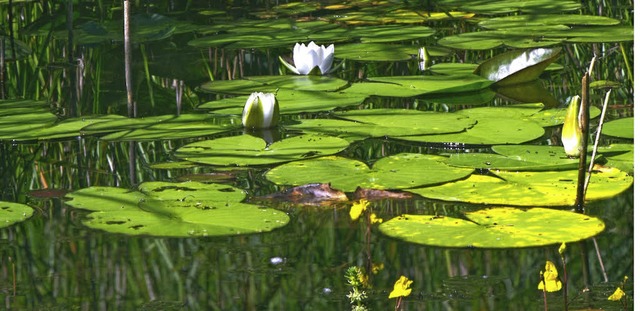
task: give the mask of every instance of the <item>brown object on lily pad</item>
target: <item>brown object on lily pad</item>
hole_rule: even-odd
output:
[[[414,197],[411,193],[399,191],[391,191],[374,189],[370,189],[362,188],[358,187],[354,194],[354,200],[362,199],[366,199],[370,201],[372,200],[389,199],[410,199]]]
[[[304,205],[326,205],[337,202],[344,202],[349,200],[344,192],[331,188],[330,184],[326,183],[313,183],[290,188],[278,193],[270,194],[256,199],[263,199],[287,202]]]

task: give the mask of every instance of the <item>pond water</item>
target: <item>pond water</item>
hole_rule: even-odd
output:
[[[359,304],[347,298],[354,290],[345,276],[350,267],[358,267],[366,276],[362,306],[372,310],[563,310],[566,303],[570,309],[633,309],[633,130],[633,52],[632,1],[614,1],[609,5],[568,1],[497,1],[491,5],[464,1],[343,1],[297,2],[253,1],[131,3],[132,56],[130,88],[136,112],[128,102],[120,4],[87,1],[70,5],[0,2],[1,30],[0,203],[3,211],[14,211],[16,202],[30,207],[21,221],[0,228],[0,302],[3,310],[348,310]],[[550,159],[529,158],[538,147],[560,146],[567,99],[581,93],[581,79],[594,53],[598,55],[592,73],[592,142],[607,89],[611,88],[600,162],[606,164],[594,175],[582,221],[559,220],[572,210],[576,163],[554,148]],[[538,51],[557,55],[527,82],[514,85],[487,80],[477,65],[515,50]],[[280,103],[281,126],[272,132],[243,130],[240,114],[250,93],[274,92]],[[293,75],[282,62],[291,62],[293,44],[314,42],[335,47],[332,72],[324,75]],[[429,214],[427,222],[468,219],[466,227],[437,233],[435,226],[396,235],[412,223],[389,229],[394,220]],[[567,295],[561,291],[544,293],[537,288],[547,261],[555,263]],[[312,198],[302,199],[288,189],[312,183],[330,183],[334,190],[329,197],[314,187]],[[400,276],[410,278],[412,292],[400,300],[388,298]],[[471,217],[493,210],[512,218],[491,223]],[[522,240],[509,227],[519,227],[518,217],[535,237]],[[351,215],[363,196],[369,205],[361,218]],[[621,285],[627,295],[620,302],[607,299]],[[587,227],[586,220],[604,224],[604,230]],[[489,231],[503,221],[509,223],[498,232]],[[569,241],[562,256],[557,249],[564,240]],[[372,213],[384,223],[371,222]],[[379,191],[357,192],[358,187]],[[529,216],[516,216],[523,209]]]

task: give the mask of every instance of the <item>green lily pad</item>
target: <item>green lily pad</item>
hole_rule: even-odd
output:
[[[338,50],[337,48],[333,57],[338,58],[359,61],[404,61],[411,60],[413,55],[418,55],[418,47],[405,46],[393,44],[381,43],[356,43],[354,44],[350,44],[340,45]]]
[[[514,208],[491,208],[464,214],[467,219],[454,218],[445,216],[425,215],[402,215],[385,222],[378,227],[383,234],[409,242],[431,246],[450,247],[498,248],[512,248],[541,246],[579,241],[596,235],[605,229],[605,224],[597,218],[573,212],[543,208],[520,209]]]
[[[498,145],[491,148],[498,154],[480,153],[463,153],[453,154],[444,162],[453,166],[500,170],[519,171],[538,171],[559,170],[578,169],[578,158],[567,158],[563,147],[559,146],[523,145]]]
[[[305,112],[327,111],[332,110],[338,107],[345,107],[357,105],[365,101],[366,95],[358,94],[347,94],[339,92],[311,91],[304,91],[289,89],[279,89],[276,96],[281,114],[291,114]],[[221,100],[208,102],[197,107],[201,109],[219,109],[214,111],[217,114],[241,114],[248,97],[246,96],[240,96]]]
[[[37,140],[45,140],[78,137],[82,135],[82,129],[87,126],[94,124],[115,120],[126,120],[126,117],[118,115],[98,115],[96,116],[89,116],[77,118],[72,118],[61,121],[49,127],[39,128],[32,130],[23,132],[14,137],[12,139],[16,141]],[[104,132],[111,132],[111,129],[105,129]]]
[[[633,175],[634,169],[634,144],[613,144],[609,146],[601,146],[598,148],[598,152],[603,154],[606,159],[606,165],[614,167]]]
[[[539,112],[545,106],[542,104],[521,104],[501,107],[480,107],[460,110],[454,113],[468,117],[478,121],[475,125],[463,132],[447,134],[427,135],[403,136],[394,138],[405,140],[432,143],[461,144],[495,145],[500,144],[519,144],[534,140],[544,135],[544,129],[537,123],[526,119],[526,118]]]
[[[12,140],[16,137],[18,137],[24,133],[51,126],[58,119],[55,115],[49,112],[40,112],[38,113],[29,113],[15,114],[0,116],[0,140]]]
[[[432,187],[413,188],[408,190],[424,197],[446,201],[465,202],[481,204],[524,206],[571,206],[575,203],[577,179],[577,170],[567,170],[565,171],[526,172],[491,171],[498,177],[482,175],[472,175],[467,179]],[[591,177],[586,197],[587,201],[592,201],[609,198],[621,193],[630,187],[633,183],[633,177],[615,168],[609,168],[605,170],[594,172]]]
[[[556,13],[559,12],[579,10],[582,3],[571,0],[538,0],[522,1],[500,0],[491,1],[477,0],[443,0],[438,2],[439,5],[452,9],[487,14],[500,14],[516,12],[523,12],[540,14],[544,12]]]
[[[32,216],[34,209],[24,204],[10,202],[6,202],[0,201],[0,228],[4,228],[25,220]]]
[[[71,200],[66,203],[76,208],[93,210],[82,223],[89,227],[113,233],[133,235],[171,236],[176,237],[203,236],[219,236],[266,232],[286,225],[289,219],[286,213],[239,202],[244,196],[244,191],[226,185],[191,182],[180,183],[154,182],[140,184],[140,192],[111,187],[92,187],[79,190],[67,195]]]
[[[235,80],[226,80],[207,82],[200,86],[200,90],[207,92],[227,94],[248,95],[254,92],[270,92],[274,93],[279,89],[292,89],[302,91],[335,91],[347,85],[347,81],[332,77],[325,76],[303,75],[286,75],[282,76],[263,76],[247,77],[243,79]]]
[[[359,38],[361,42],[391,42],[421,39],[428,37],[435,34],[435,30],[429,27],[412,25],[396,25],[390,24],[388,25],[380,25],[355,27],[349,31],[351,36]]]
[[[262,139],[249,135],[234,136],[192,143],[181,147],[175,152],[175,156],[181,159],[198,163],[225,166],[232,165],[237,166],[262,165],[300,160],[334,154],[341,151],[349,145],[348,141],[335,137],[305,134],[284,139],[269,145]]]
[[[634,119],[632,116],[627,118],[623,118],[604,123],[602,130],[602,134],[609,136],[630,139],[634,139]]]
[[[476,75],[452,75],[448,76],[405,76],[383,77],[376,77],[367,82],[354,83],[348,88],[343,91],[348,94],[361,94],[381,96],[400,97],[410,97],[425,94],[466,92],[477,91],[481,90],[490,86],[492,82]]]
[[[607,26],[620,24],[620,21],[616,19],[604,16],[569,14],[524,14],[526,15],[502,16],[484,20],[478,23],[479,26],[489,29],[502,29],[516,27],[540,25],[570,25],[574,26],[579,25],[598,25]]]
[[[160,116],[141,119],[117,120],[94,125],[83,129],[89,132],[99,131],[105,128],[109,128],[116,132],[105,135],[101,137],[102,140],[115,141],[142,141],[179,139],[206,136],[242,128],[240,117],[230,116],[226,116],[222,117],[205,114],[185,114],[178,116]]]
[[[444,157],[432,155],[404,153],[379,159],[370,169],[365,163],[356,160],[333,156],[294,162],[284,164],[270,170],[266,175],[267,179],[277,184],[297,186],[312,183],[330,183],[332,188],[352,193],[358,187],[370,189],[403,189],[426,185],[442,183],[460,179],[470,175],[473,169],[451,167],[443,163]]]
[[[518,84],[537,80],[540,75],[545,69],[548,66],[559,58],[562,48],[538,48],[524,51],[512,51],[500,54],[489,59],[482,63],[476,68],[475,73],[492,81],[496,81],[495,86],[501,86]]]

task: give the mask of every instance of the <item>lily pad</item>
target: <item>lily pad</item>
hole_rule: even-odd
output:
[[[539,75],[545,70],[545,68],[558,59],[562,50],[561,48],[539,48],[525,51],[511,51],[493,57],[480,64],[476,69],[475,73],[492,81],[496,81],[495,86],[501,86],[517,84],[534,81],[538,79]]]
[[[285,212],[238,202],[245,195],[242,190],[225,185],[190,182],[180,183],[155,182],[140,184],[141,192],[111,187],[92,187],[79,190],[67,195],[71,200],[66,203],[76,208],[93,210],[83,222],[86,226],[109,232],[136,235],[171,236],[178,237],[201,236],[220,236],[264,232],[287,225],[289,219]]]
[[[263,76],[247,77],[243,79],[235,80],[224,80],[207,82],[200,86],[200,90],[207,92],[225,94],[248,95],[254,92],[275,92],[279,89],[291,89],[303,91],[335,91],[347,85],[347,81],[332,77],[308,75],[287,75],[283,76]]]
[[[81,131],[85,127],[90,125],[113,120],[126,120],[126,117],[118,115],[99,115],[95,116],[89,116],[77,118],[72,118],[61,121],[49,127],[40,128],[28,131],[25,131],[13,137],[13,140],[17,141],[36,140],[45,140],[67,138],[78,137],[82,135]],[[106,128],[105,127],[104,132],[110,132],[114,130]]]
[[[433,246],[448,247],[502,248],[530,247],[573,242],[582,240],[596,235],[605,229],[605,224],[597,218],[573,212],[543,208],[520,209],[514,208],[491,208],[464,214],[467,219],[454,218],[445,216],[425,215],[402,215],[385,222],[378,227],[381,232],[389,236],[413,243]]]
[[[54,124],[57,119],[55,115],[49,112],[34,113],[29,113],[15,114],[0,116],[0,140],[12,140],[26,132],[48,127]]]
[[[352,94],[356,93],[361,94],[381,96],[400,97],[410,97],[425,94],[468,92],[481,90],[490,86],[492,82],[476,75],[450,75],[448,76],[405,76],[383,77],[376,77],[367,82],[354,83],[348,88],[344,90],[345,93]]]
[[[366,95],[358,94],[346,94],[339,92],[311,91],[304,91],[289,89],[279,89],[276,96],[281,114],[291,114],[305,112],[330,111],[338,107],[344,107],[357,105],[365,101]],[[221,100],[208,102],[197,107],[201,109],[218,109],[213,112],[217,114],[241,114],[247,99],[246,95]]]
[[[603,125],[602,134],[609,136],[630,139],[634,138],[634,117],[629,117],[627,118],[623,118],[604,123]]]
[[[431,185],[460,179],[470,175],[473,169],[451,167],[443,163],[444,157],[431,155],[403,153],[383,158],[377,161],[371,168],[366,164],[357,160],[334,156],[320,158],[283,164],[270,170],[266,175],[267,179],[277,184],[284,185],[301,185],[313,183],[330,183],[331,187],[347,192],[354,192],[358,187],[372,189],[402,189],[426,185]]]
[[[606,159],[606,165],[609,166],[615,167],[632,175],[634,171],[634,144],[613,144],[608,146],[601,146],[598,148],[598,152],[603,154]]]
[[[109,128],[116,132],[105,135],[101,137],[102,140],[117,141],[139,141],[162,140],[179,139],[206,136],[242,128],[240,117],[228,116],[221,117],[205,114],[185,114],[178,116],[160,116],[141,119],[117,120],[94,125],[83,129],[90,132],[98,131],[105,128]]]
[[[559,170],[578,169],[578,159],[567,157],[563,147],[559,146],[521,145],[499,145],[491,147],[496,154],[480,153],[464,153],[452,154],[446,163],[453,166],[467,167],[483,169],[487,169],[517,171],[538,171]]]
[[[518,144],[534,140],[544,135],[544,129],[537,123],[526,119],[542,110],[544,104],[521,104],[501,107],[480,107],[460,110],[454,113],[460,115],[465,116],[478,121],[475,125],[463,132],[447,134],[407,136],[393,137],[398,139],[431,143],[462,144],[494,145],[501,144]]]
[[[582,3],[571,0],[537,0],[523,1],[497,0],[488,2],[483,0],[441,0],[438,5],[452,9],[454,8],[463,11],[467,11],[486,14],[499,14],[517,12],[538,13],[547,12],[556,13],[558,12],[580,10]]]
[[[0,228],[4,228],[25,220],[32,216],[34,209],[24,204],[10,202],[6,202],[0,201]]]
[[[335,137],[305,134],[284,139],[269,145],[262,139],[249,135],[234,136],[192,143],[181,147],[175,152],[175,156],[181,159],[197,163],[226,166],[231,165],[237,166],[262,165],[300,160],[334,154],[346,148],[349,144],[346,140]]]
[[[526,172],[491,171],[498,177],[474,174],[466,179],[432,187],[414,188],[407,190],[425,197],[438,200],[484,204],[522,206],[571,206],[575,203],[577,179],[577,170],[567,170],[565,171]],[[608,168],[592,173],[586,197],[587,201],[592,201],[610,198],[623,192],[633,184],[633,177],[615,168]]]
[[[359,61],[406,61],[412,59],[412,55],[418,54],[418,48],[416,47],[382,43],[357,43],[351,44],[341,45],[335,52],[334,58],[338,58]]]

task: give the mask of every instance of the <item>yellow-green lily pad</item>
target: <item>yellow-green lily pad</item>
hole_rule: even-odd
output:
[[[579,241],[596,235],[605,229],[605,224],[597,218],[574,212],[542,208],[521,209],[507,207],[486,209],[464,214],[466,219],[432,215],[402,215],[385,222],[379,226],[379,230],[386,235],[413,243],[433,246],[448,247],[499,248],[513,248],[541,246]]]
[[[32,216],[34,211],[34,209],[24,204],[9,202],[0,201],[0,228],[8,227],[14,224],[25,220]]]
[[[566,171],[524,172],[492,171],[496,176],[480,175],[473,174],[466,179],[432,187],[413,188],[406,190],[420,195],[424,197],[446,201],[465,202],[479,204],[510,205],[515,206],[571,206],[575,204],[578,170],[568,170]],[[586,201],[592,201],[610,198],[623,192],[633,184],[633,177],[615,168],[603,168],[599,171],[594,171],[591,177],[586,197]]]

